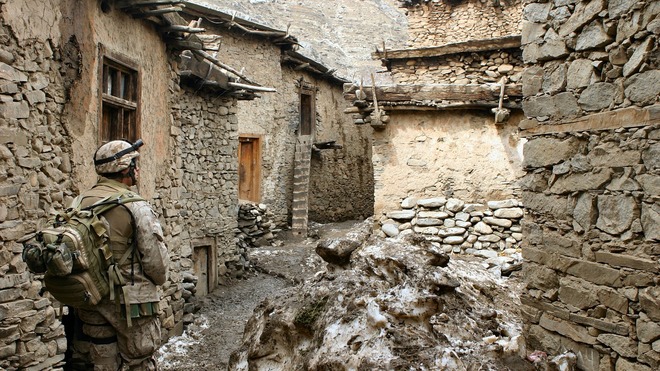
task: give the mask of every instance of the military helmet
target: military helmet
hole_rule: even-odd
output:
[[[121,140],[115,140],[107,143],[98,148],[94,156],[95,171],[99,174],[103,174],[116,173],[129,168],[133,159],[139,156],[137,149],[144,144],[141,139],[140,139],[133,144],[127,141]]]

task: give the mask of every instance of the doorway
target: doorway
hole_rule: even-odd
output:
[[[260,202],[260,170],[261,166],[260,145],[260,137],[255,135],[241,135],[239,138],[238,159],[239,157],[239,199],[249,201]]]
[[[193,241],[193,268],[195,276],[197,276],[196,291],[195,296],[200,297],[205,296],[217,286],[217,271],[216,264],[217,260],[215,252],[215,242],[211,239],[200,239]]]

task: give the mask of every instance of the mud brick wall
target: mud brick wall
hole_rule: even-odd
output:
[[[407,46],[413,48],[429,47],[470,40],[487,39],[520,34],[520,16],[523,0],[423,0],[421,1],[405,1],[404,4],[408,10],[409,36]]]
[[[554,355],[568,351],[576,352],[580,370],[656,370],[660,368],[660,243],[660,137],[659,116],[660,73],[657,41],[660,34],[660,1],[614,0],[572,1],[527,1],[524,11],[523,57],[527,66],[523,79],[525,119],[519,127],[528,140],[524,148],[523,203],[527,209],[523,224],[523,243],[524,271],[527,287],[522,299],[525,316],[525,334],[528,351],[542,350]]]

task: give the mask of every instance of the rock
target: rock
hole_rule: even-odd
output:
[[[397,220],[410,220],[414,218],[415,216],[415,211],[413,210],[404,210],[400,211],[395,211],[389,212],[385,215],[389,218],[391,218]]]
[[[518,200],[514,199],[508,199],[504,200],[494,201],[489,201],[487,204],[490,209],[510,208],[519,206],[519,204]]]
[[[609,0],[608,5],[608,12],[610,18],[617,18],[629,12],[638,1],[639,0]]]
[[[316,253],[329,263],[339,265],[345,265],[349,263],[352,252],[360,246],[360,242],[349,240],[331,240],[329,241],[323,241],[318,244],[316,248]]]
[[[421,199],[417,201],[417,205],[422,207],[429,208],[436,208],[444,206],[447,202],[447,199],[443,197],[436,197],[438,198]]]
[[[429,218],[440,219],[444,219],[448,218],[449,214],[445,212],[439,211],[420,211],[416,214],[418,218]]]
[[[581,108],[587,111],[598,111],[609,107],[613,104],[618,93],[617,86],[611,83],[605,82],[598,82],[589,86],[583,91],[578,100],[578,103]]]
[[[626,97],[632,101],[644,104],[651,103],[660,93],[660,70],[651,70],[631,76],[625,83],[625,87],[624,92]]]
[[[641,213],[641,220],[642,228],[644,232],[644,238],[650,241],[654,240],[656,241],[660,240],[660,204],[656,203],[651,204],[643,203]]]
[[[443,239],[443,243],[451,245],[459,245],[463,243],[464,242],[464,238],[461,236],[448,236]]]
[[[399,229],[396,225],[389,223],[387,223],[382,225],[381,230],[389,237],[395,237],[400,234],[399,233]]]
[[[605,232],[615,235],[621,234],[629,228],[638,210],[637,204],[633,197],[600,195],[597,202],[599,215],[596,224],[597,227]]]
[[[627,77],[631,75],[637,71],[642,63],[647,59],[647,56],[653,47],[655,43],[655,37],[650,36],[636,48],[633,54],[625,64],[623,67],[623,76]],[[660,72],[657,69],[653,71]],[[656,86],[656,93],[657,91],[657,84]]]
[[[504,219],[492,217],[484,217],[483,220],[486,224],[498,226],[508,228],[512,226],[512,221],[508,219]]]
[[[552,5],[551,3],[531,3],[524,7],[523,13],[523,17],[526,21],[534,23],[544,23],[548,20],[548,16]]]
[[[583,88],[591,84],[595,76],[593,66],[591,61],[587,59],[578,59],[573,61],[572,61],[568,69],[567,76],[567,84],[566,88],[569,89]]]
[[[610,43],[612,39],[603,28],[602,24],[600,20],[596,20],[585,27],[580,33],[577,38],[575,49],[577,51],[583,51],[602,47]]]
[[[494,215],[495,217],[509,219],[517,219],[521,218],[524,214],[523,210],[520,208],[514,207],[516,208],[504,208],[495,210]]]
[[[404,209],[410,209],[415,207],[417,203],[417,198],[412,196],[404,199],[401,203],[401,207]]]
[[[491,234],[493,230],[492,229],[489,225],[483,222],[478,222],[474,227],[475,232],[480,233],[478,234],[484,235]]]
[[[571,139],[565,140],[561,140],[550,138],[537,138],[527,142],[523,149],[524,156],[523,167],[543,167],[556,164],[571,158],[578,150],[578,141]]]

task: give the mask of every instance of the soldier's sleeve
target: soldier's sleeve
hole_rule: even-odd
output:
[[[143,271],[155,284],[161,285],[167,281],[170,262],[166,246],[164,242],[162,227],[156,215],[147,202],[135,202],[130,205],[136,219],[137,235],[137,241],[138,251],[140,252]]]

